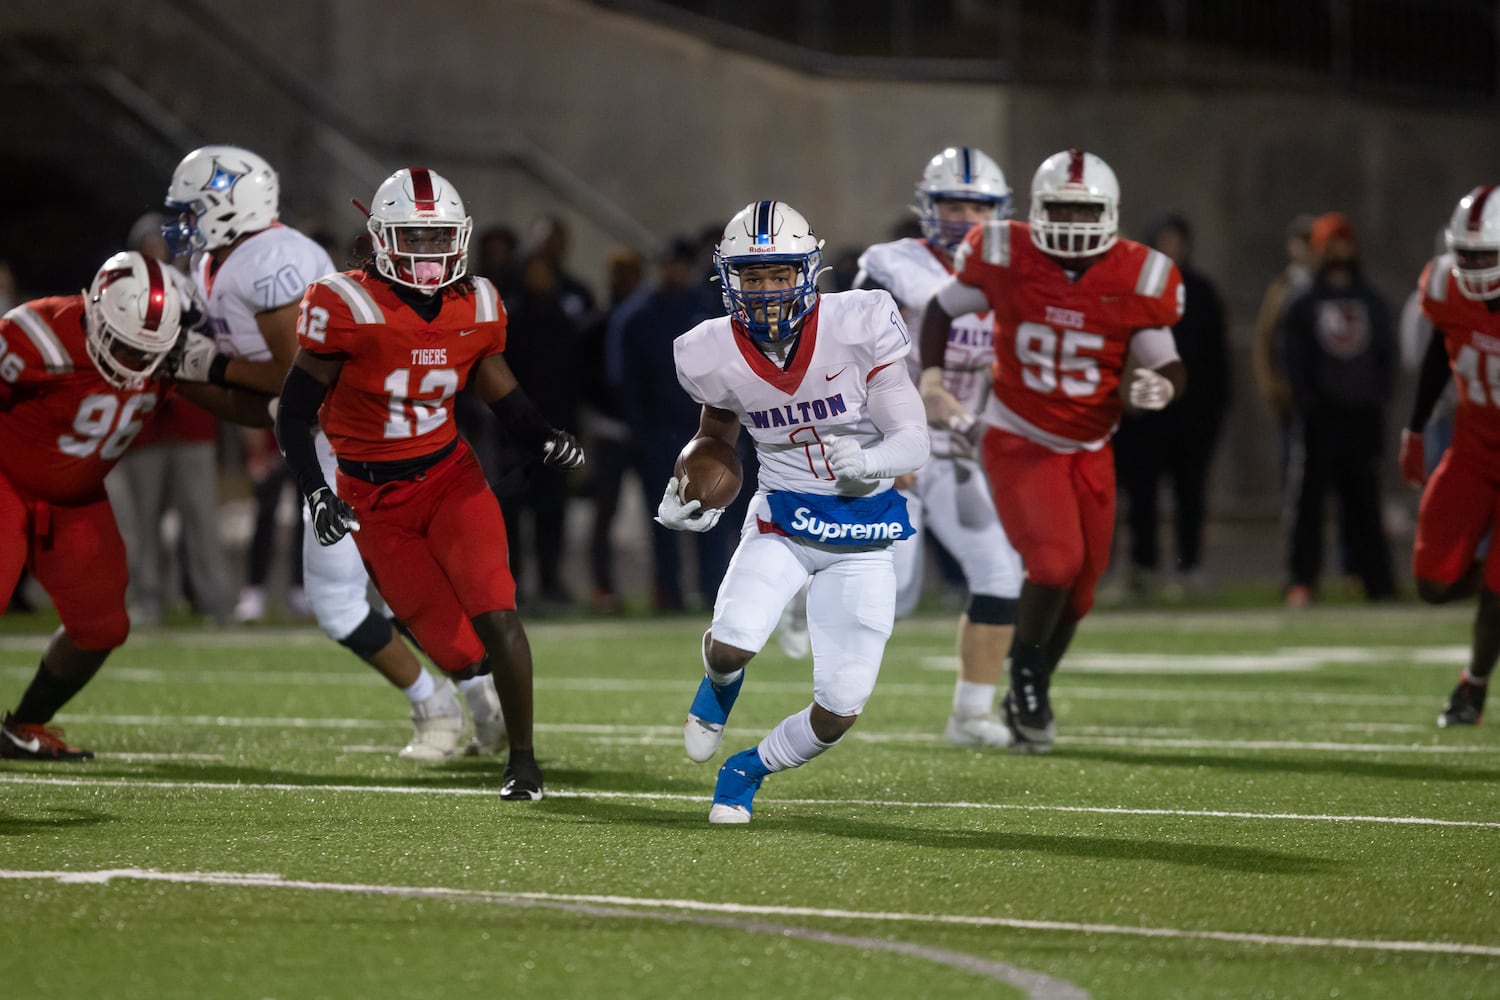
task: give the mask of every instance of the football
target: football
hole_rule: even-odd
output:
[[[683,482],[682,493],[684,501],[699,500],[704,509],[725,508],[737,497],[742,483],[742,468],[736,449],[715,437],[696,437],[680,452],[674,467],[674,475]]]

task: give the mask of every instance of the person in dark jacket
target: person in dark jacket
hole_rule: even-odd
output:
[[[1184,313],[1172,331],[1179,355],[1193,376],[1188,392],[1161,411],[1126,411],[1114,440],[1117,481],[1126,498],[1130,539],[1128,579],[1132,588],[1143,594],[1156,582],[1158,565],[1158,493],[1163,478],[1171,485],[1174,504],[1175,578],[1167,582],[1167,593],[1202,592],[1207,586],[1201,567],[1208,475],[1229,401],[1227,323],[1222,299],[1210,279],[1191,266],[1192,230],[1184,216],[1171,214],[1162,217],[1148,230],[1146,243],[1174,260],[1181,274],[1185,297]]]
[[[644,492],[648,514],[655,511],[660,483],[671,477],[679,448],[696,433],[702,408],[688,396],[677,381],[672,341],[705,319],[723,315],[718,289],[706,279],[709,257],[701,243],[689,238],[673,239],[658,264],[658,281],[644,296],[622,308],[610,349],[611,375],[635,443],[637,472]],[[753,466],[745,465],[742,493],[718,526],[694,538],[697,548],[697,592],[710,607],[723,576],[755,481]],[[685,609],[679,534],[652,521],[649,526],[653,557],[653,608],[659,612]]]
[[[1392,311],[1384,298],[1363,277],[1354,229],[1347,217],[1335,212],[1318,217],[1309,240],[1317,268],[1311,285],[1286,306],[1279,333],[1298,431],[1294,436],[1289,493],[1292,509],[1287,606],[1303,607],[1314,598],[1322,567],[1324,502],[1330,488],[1338,498],[1341,542],[1369,600],[1389,599],[1395,592],[1388,541],[1383,530],[1380,476],[1386,402],[1393,391],[1398,354]]]

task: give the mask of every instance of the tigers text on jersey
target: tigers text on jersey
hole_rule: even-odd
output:
[[[104,379],[87,355],[83,296],[37,299],[12,309],[0,319],[0,442],[0,471],[20,489],[51,504],[72,505],[102,499],[104,478],[138,434],[166,392],[166,384],[154,377],[131,389],[117,389]]]
[[[983,291],[994,311],[996,326],[993,397],[985,409],[986,421],[1060,451],[1099,448],[1106,443],[1122,412],[1119,383],[1127,363],[1130,340],[1138,330],[1173,326],[1183,314],[1184,294],[1180,274],[1170,258],[1137,242],[1122,239],[1074,281],[1063,267],[1035,246],[1026,223],[1002,220],[974,227],[954,258],[957,279]]]
[[[1463,296],[1451,271],[1455,263],[1450,253],[1429,261],[1420,279],[1421,309],[1443,337],[1457,389],[1457,404],[1453,441],[1454,450],[1492,473],[1500,474],[1500,313],[1491,312],[1486,304]]]
[[[802,493],[854,495],[888,488],[890,479],[877,485],[837,479],[827,465],[823,442],[829,434],[854,437],[862,447],[876,443],[883,437],[866,412],[867,382],[873,371],[900,361],[910,352],[910,337],[895,302],[887,292],[871,290],[822,294],[803,325],[790,366],[784,372],[745,336],[735,332],[728,316],[707,320],[674,340],[676,371],[683,388],[697,403],[735,412],[754,441],[761,462],[759,491],[781,490]]]
[[[457,438],[453,415],[454,395],[468,381],[472,367],[487,356],[503,353],[506,340],[506,315],[495,288],[486,278],[474,277],[439,291],[443,305],[431,323],[406,304],[386,281],[358,270],[323,276],[307,288],[298,322],[299,345],[311,353],[341,358],[343,366],[320,411],[320,424],[340,459],[381,462],[421,457],[437,451]]]
[[[320,245],[297,230],[277,224],[252,235],[236,246],[216,269],[212,269],[212,254],[203,252],[194,262],[193,278],[206,305],[208,332],[214,337],[221,352],[251,361],[270,361],[272,354],[256,322],[256,315],[300,301],[310,282],[337,270],[330,257]]]
[[[870,246],[859,258],[859,267],[876,285],[891,292],[900,306],[909,329],[918,328],[924,307],[936,291],[952,275],[952,269],[944,255],[922,239],[909,238]],[[992,312],[964,314],[951,320],[943,360],[943,385],[969,413],[977,414],[982,411],[989,395],[990,373],[994,358]],[[947,431],[932,428],[933,454],[947,454]],[[920,377],[921,351],[913,350],[908,354],[908,368],[915,382]]]

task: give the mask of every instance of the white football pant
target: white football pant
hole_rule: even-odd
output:
[[[312,526],[307,503],[301,503],[304,524],[303,541],[304,593],[320,628],[335,641],[345,639],[367,618],[372,609],[368,597],[370,581],[352,535],[347,535],[334,545],[325,547],[319,544]],[[331,488],[336,482],[336,461],[325,434],[320,431],[315,434],[315,444],[321,468]]]
[[[925,563],[922,530],[930,530],[961,565],[971,594],[1007,598],[1018,597],[1023,578],[1022,560],[1009,541],[995,511],[984,469],[978,463],[934,457],[918,472],[915,488],[904,492],[908,499],[908,510],[916,533],[894,545],[894,558],[898,584],[897,617],[904,617],[914,610],[921,595]]]
[[[808,593],[807,622],[813,658],[814,698],[821,707],[837,715],[858,715],[874,690],[885,645],[894,626],[895,577],[890,546],[868,549],[820,545],[758,530],[757,517],[769,518],[769,507],[762,494],[752,500],[741,538],[717,594],[711,630],[714,640],[758,654],[774,630],[784,607],[812,577]]]

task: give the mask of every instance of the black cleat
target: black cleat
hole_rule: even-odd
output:
[[[502,799],[510,801],[537,801],[543,797],[543,777],[540,769],[528,752],[526,759],[519,759],[513,751],[504,773],[504,780],[500,795]]]
[[[93,751],[70,746],[64,742],[62,729],[56,726],[22,723],[15,720],[10,713],[5,713],[0,719],[0,758],[13,759],[55,761],[75,761],[93,759]]]
[[[1033,698],[1028,706],[1037,710],[1029,712],[1022,710],[1021,701],[1012,690],[1008,690],[1002,702],[1002,711],[1005,722],[1012,735],[1011,752],[1022,754],[1046,754],[1052,751],[1056,736],[1056,726],[1045,689],[1031,691]]]
[[[1465,675],[1451,694],[1446,707],[1437,719],[1437,725],[1442,728],[1454,726],[1472,726],[1480,723],[1488,685],[1475,685]]]

